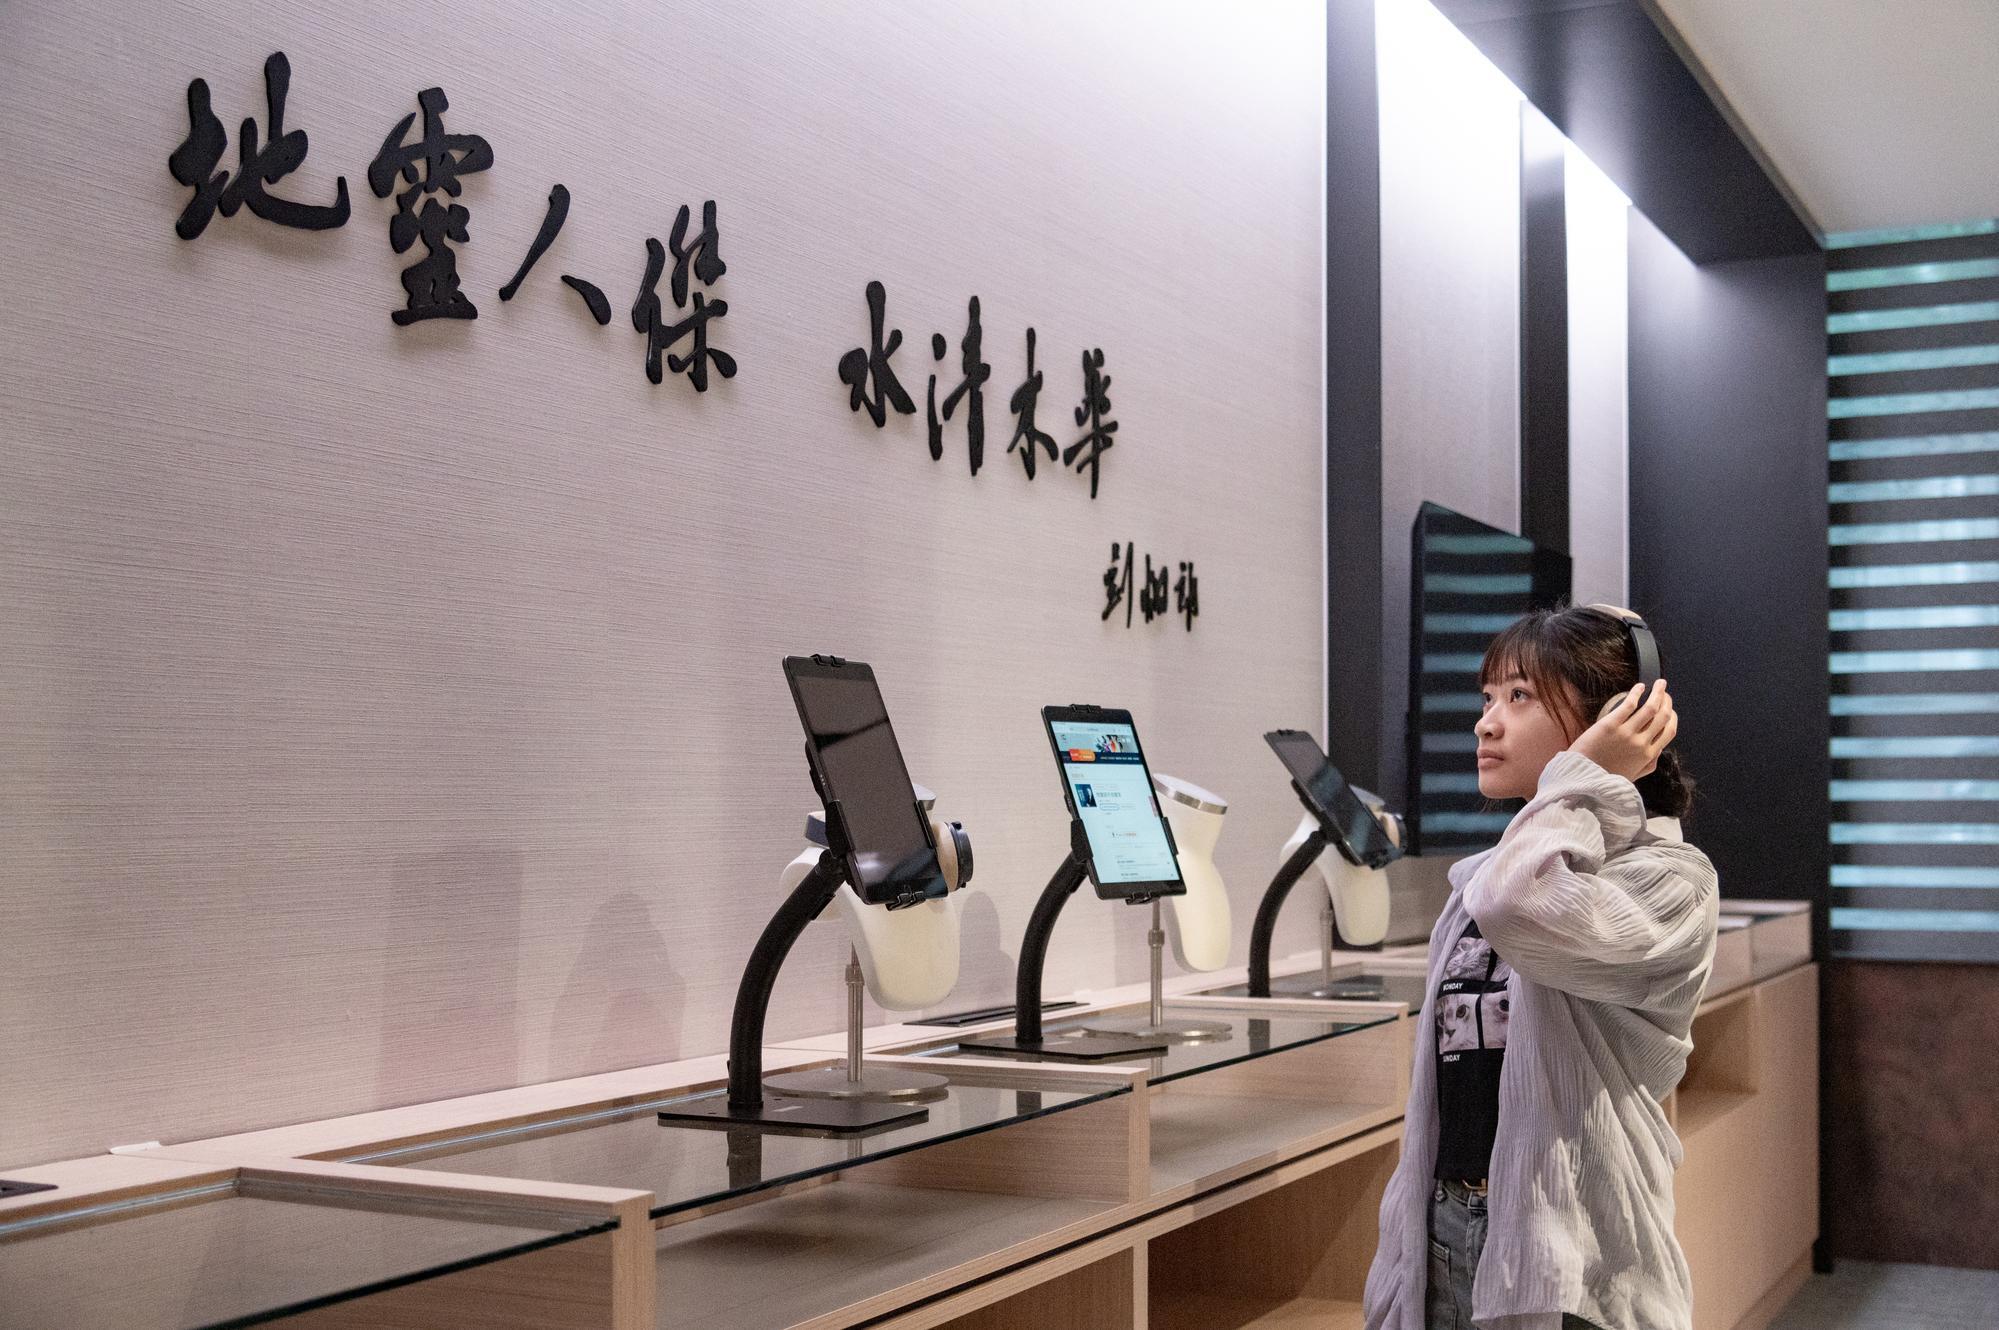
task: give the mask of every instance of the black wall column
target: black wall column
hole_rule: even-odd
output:
[[[1521,534],[1542,549],[1571,554],[1569,459],[1569,362],[1565,142],[1559,131],[1533,106],[1522,103],[1520,131],[1520,454]]]
[[[1629,414],[1631,600],[1658,632],[1668,681],[1684,721],[1676,744],[1699,787],[1688,835],[1713,860],[1725,897],[1808,899],[1814,902],[1814,955],[1827,957],[1831,803],[1825,292],[1825,258],[1821,252],[1696,266],[1634,209],[1630,235]],[[1821,1102],[1839,1073],[1824,1057],[1834,1042],[1822,987]],[[1831,1198],[1832,1168],[1822,1146],[1820,1195]],[[1814,1249],[1818,1269],[1831,1268],[1823,1239]]]
[[[1630,558],[1634,604],[1658,629],[1666,673],[1684,722],[1677,744],[1701,787],[1694,838],[1717,865],[1724,895],[1824,900],[1829,877],[1830,759],[1824,255],[1818,254],[1695,266],[1636,211],[1631,214],[1629,384]]]
[[[1381,283],[1378,119],[1373,0],[1329,0],[1327,29],[1326,222],[1326,494],[1328,751],[1354,783],[1379,790],[1384,747],[1383,660]]]

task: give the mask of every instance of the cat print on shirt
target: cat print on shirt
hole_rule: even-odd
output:
[[[1447,1062],[1457,1060],[1454,1055],[1473,1050],[1504,1050],[1510,1013],[1507,984],[1512,972],[1474,927],[1459,938],[1445,967],[1439,984],[1436,1011],[1438,1051]]]

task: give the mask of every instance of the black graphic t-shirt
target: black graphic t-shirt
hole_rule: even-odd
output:
[[[1499,1087],[1510,1014],[1507,984],[1512,972],[1490,947],[1474,920],[1461,935],[1445,965],[1435,1000],[1439,1141],[1434,1176],[1438,1179],[1477,1180],[1486,1178],[1497,1126]]]

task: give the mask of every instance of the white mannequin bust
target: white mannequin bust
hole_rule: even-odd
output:
[[[1231,940],[1231,912],[1224,882],[1212,859],[1227,810],[1227,803],[1218,795],[1173,776],[1155,773],[1153,779],[1160,807],[1171,827],[1186,894],[1165,898],[1170,906],[1168,935],[1176,962],[1187,971],[1206,972],[1222,968],[1227,962]]]
[[[949,995],[958,977],[960,962],[960,883],[953,838],[944,822],[931,818],[941,869],[952,890],[944,897],[895,910],[864,902],[850,884],[842,883],[834,899],[861,965],[866,988],[877,1004],[888,1011],[916,1011],[936,1005]],[[779,882],[787,895],[817,862],[824,848],[814,843],[785,867]],[[935,799],[919,787],[917,792],[927,811]],[[823,825],[818,810],[808,820],[808,829]]]
[[[1329,846],[1313,864],[1326,887],[1343,941],[1356,946],[1370,946],[1385,940],[1390,922],[1391,900],[1386,870],[1365,868],[1348,862],[1337,849]],[[1393,843],[1400,844],[1398,819],[1384,815],[1383,801],[1365,791],[1355,789]],[[1287,860],[1320,826],[1313,814],[1306,813],[1281,852],[1279,863]]]

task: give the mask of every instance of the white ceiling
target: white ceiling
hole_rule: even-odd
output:
[[[1651,0],[1668,18],[1814,226],[1825,232],[1845,232],[1999,217],[1999,0]]]

